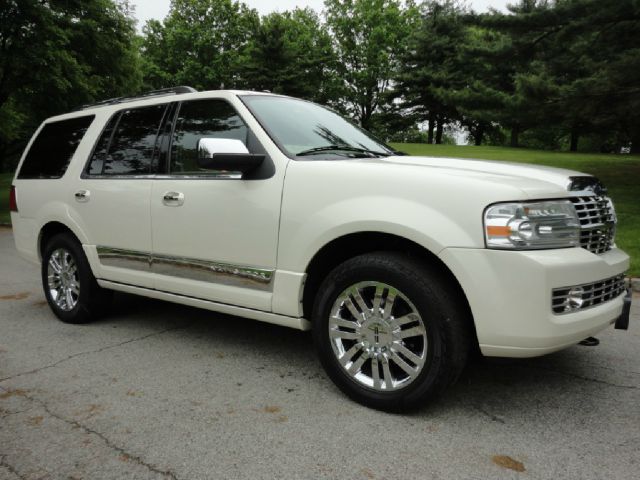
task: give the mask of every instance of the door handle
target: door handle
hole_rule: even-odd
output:
[[[90,197],[90,191],[86,190],[81,190],[77,192],[74,195],[77,202],[84,203],[88,202]]]
[[[184,194],[180,192],[166,192],[163,196],[163,204],[167,206],[182,206],[184,202]]]

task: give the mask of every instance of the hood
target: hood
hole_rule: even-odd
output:
[[[478,178],[515,187],[521,190],[530,198],[546,198],[567,196],[572,184],[573,177],[591,177],[590,175],[571,170],[552,167],[496,161],[438,157],[398,156],[393,156],[380,159],[379,160],[390,164],[433,169],[438,169],[439,173],[444,173],[452,175]]]

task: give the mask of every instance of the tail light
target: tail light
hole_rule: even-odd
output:
[[[17,202],[16,197],[16,193],[15,186],[12,185],[10,189],[9,204],[10,211],[14,212],[18,212]]]

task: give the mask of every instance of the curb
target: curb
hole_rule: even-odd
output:
[[[640,292],[640,278],[633,278],[629,277],[625,279],[625,283],[626,287],[631,289],[634,292]]]

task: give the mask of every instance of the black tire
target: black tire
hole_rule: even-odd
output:
[[[442,392],[457,379],[465,366],[471,346],[472,332],[471,320],[463,299],[453,282],[435,268],[402,254],[393,252],[375,252],[350,259],[334,269],[323,282],[315,299],[312,315],[314,343],[324,369],[336,385],[353,400],[372,408],[395,412],[409,410],[422,406]],[[424,348],[425,360],[421,370],[409,384],[397,390],[384,391],[368,387],[358,381],[340,364],[331,342],[329,318],[334,304],[342,293],[350,286],[369,281],[381,282],[397,289],[406,296],[421,317],[425,328],[428,348]],[[376,363],[376,371],[382,372],[382,367]],[[371,374],[373,378],[373,367],[370,363]]]
[[[41,270],[42,284],[47,301],[54,314],[63,322],[73,324],[81,324],[89,322],[104,314],[110,303],[113,292],[109,290],[101,288],[97,283],[81,245],[75,237],[68,233],[60,233],[50,238],[44,249]],[[49,262],[53,254],[61,249],[69,253],[78,270],[74,278],[79,281],[79,293],[74,308],[66,309],[58,305],[52,296],[49,285]]]

